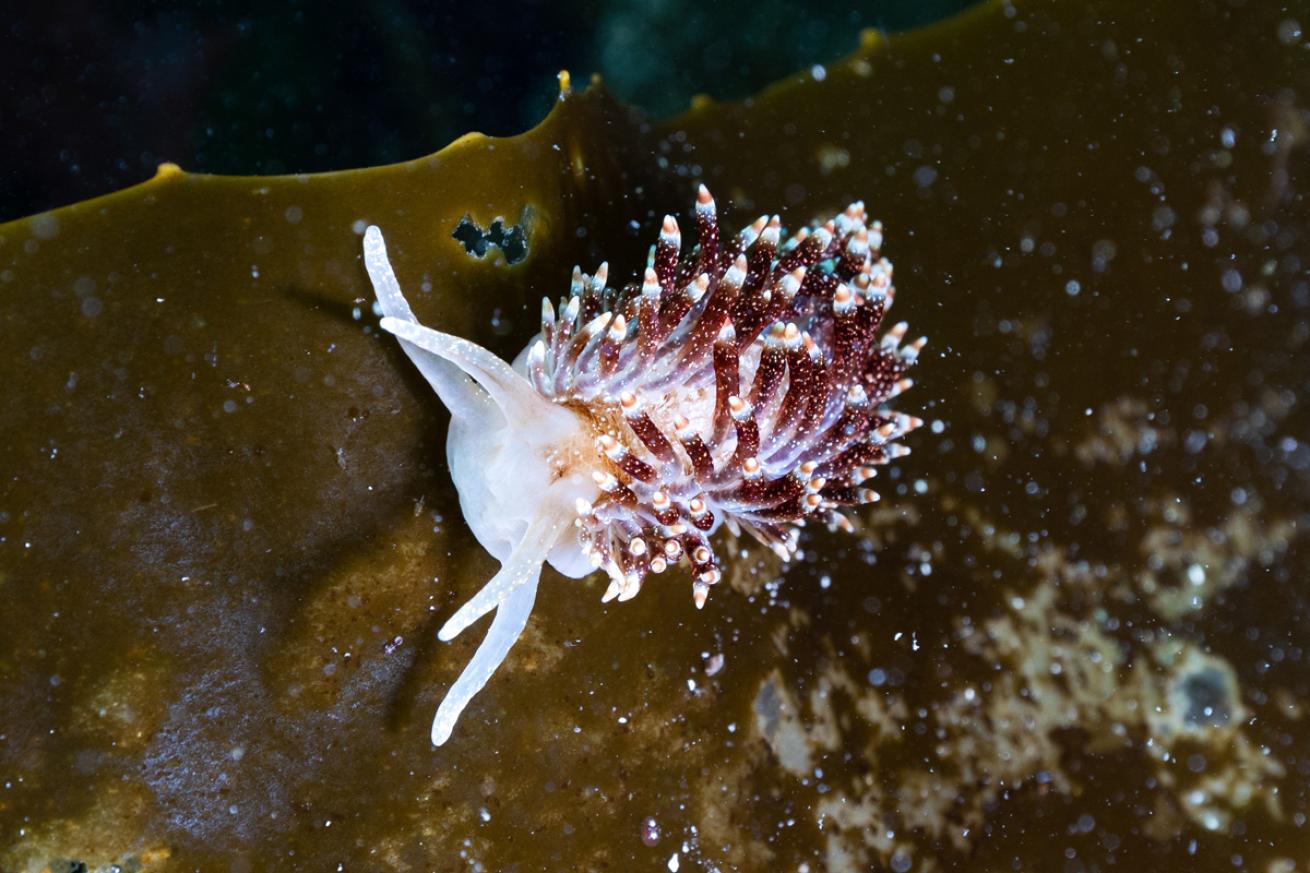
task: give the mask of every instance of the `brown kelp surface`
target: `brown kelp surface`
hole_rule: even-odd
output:
[[[0,868],[289,869],[658,869],[677,855],[681,869],[1089,870],[1142,862],[1167,870],[1290,870],[1310,859],[1306,554],[1308,318],[1305,95],[1310,79],[1301,15],[1254,3],[1121,3],[998,4],[920,33],[867,43],[844,63],[806,72],[741,105],[699,104],[685,116],[650,126],[596,90],[565,97],[538,129],[505,141],[469,135],[433,156],[400,165],[311,177],[213,178],[166,170],[144,186],[0,227]],[[603,579],[567,582],[549,571],[526,636],[439,751],[427,743],[432,710],[475,642],[435,643],[435,626],[495,570],[463,524],[444,464],[444,410],[375,320],[359,253],[363,225],[379,223],[419,319],[513,356],[534,331],[540,296],[564,294],[573,262],[635,277],[663,212],[681,209],[702,179],[737,225],[776,209],[792,227],[861,197],[885,223],[899,291],[893,314],[931,338],[903,407],[930,422],[909,440],[916,453],[879,475],[882,498],[853,537],[811,529],[790,568],[748,542],[725,550],[728,579],[699,613],[677,573],[625,604],[600,605]]]

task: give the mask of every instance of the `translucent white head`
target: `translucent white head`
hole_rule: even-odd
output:
[[[495,671],[523,630],[533,605],[542,564],[548,562],[566,576],[579,578],[593,571],[572,530],[578,499],[594,500],[598,490],[592,475],[596,460],[590,428],[576,413],[541,396],[520,372],[487,350],[467,340],[420,325],[404,297],[388,259],[380,229],[370,225],[364,236],[364,261],[382,311],[381,327],[393,334],[452,414],[446,454],[465,519],[482,546],[502,563],[500,571],[441,627],[438,638],[447,642],[487,613],[496,610],[488,634],[440,705],[432,727],[432,742],[439,746],[448,739],[461,711]]]

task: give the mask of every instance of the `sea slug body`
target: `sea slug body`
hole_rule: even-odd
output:
[[[528,622],[543,562],[576,579],[602,569],[610,579],[602,600],[630,600],[649,577],[685,563],[690,571],[694,603],[699,608],[722,575],[710,538],[721,525],[751,535],[786,559],[796,550],[798,529],[811,520],[851,529],[843,510],[879,499],[865,484],[879,466],[910,451],[894,441],[923,422],[885,407],[912,384],[906,375],[926,340],[904,344],[906,324],[877,333],[894,296],[891,262],[881,256],[882,225],[868,222],[862,202],[784,242],[779,216],[763,216],[735,236],[720,235],[714,201],[701,185],[695,209],[698,245],[684,258],[679,225],[667,215],[640,283],[609,285],[606,263],[589,276],[575,267],[569,294],[556,304],[543,300],[541,330],[511,366],[475,343],[419,325],[400,289],[378,227],[366,228],[363,257],[383,314],[381,326],[394,335],[452,413],[447,457],[466,520],[482,545],[503,564],[499,572],[443,625],[438,636],[447,641],[494,609],[488,635],[440,705],[431,730],[434,745],[445,743],[466,703],[486,684]]]

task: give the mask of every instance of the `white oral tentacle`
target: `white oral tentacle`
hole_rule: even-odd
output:
[[[432,724],[431,739],[434,746],[440,746],[448,740],[459,717],[468,703],[484,686],[505,658],[525,627],[535,602],[540,568],[538,563],[525,581],[510,592],[497,610],[487,635],[470,661],[440,704]]]
[[[388,259],[385,243],[380,230],[377,226],[369,225],[364,233],[364,255],[365,265],[383,314],[407,321],[416,322],[417,320],[403,295],[396,277]]]
[[[484,348],[470,341],[426,327],[415,322],[387,316],[381,319],[380,326],[400,339],[456,365],[461,370],[477,381],[506,414],[543,402],[542,398],[525,378],[516,372],[505,362]]]
[[[563,508],[547,505],[532,523],[497,573],[440,628],[437,638],[447,643],[490,611],[500,606],[517,588],[538,577],[543,563],[564,532],[573,526],[573,515]]]
[[[401,346],[453,415],[489,428],[498,425],[494,411],[489,409],[484,392],[475,384],[471,385],[459,366],[436,351],[402,340]],[[368,226],[364,238],[364,262],[383,315],[398,321],[417,324],[417,319],[404,296],[389,260],[382,234],[376,226]]]
[[[473,342],[419,324],[400,287],[388,257],[381,231],[375,226],[368,226],[364,239],[364,262],[384,316],[379,325],[400,339],[405,350],[454,415],[486,423],[487,411],[458,370],[475,380],[491,397],[506,416],[540,399],[528,381],[497,356]]]

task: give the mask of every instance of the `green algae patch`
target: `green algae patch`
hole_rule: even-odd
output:
[[[679,861],[683,869],[1089,869],[1149,858],[1163,869],[1290,870],[1307,856],[1305,601],[1306,421],[1297,396],[1310,376],[1305,273],[1306,66],[1299,25],[1272,7],[1110,3],[992,5],[923,32],[866,42],[847,60],[798,75],[739,105],[700,100],[686,115],[651,125],[594,89],[565,97],[539,128],[509,140],[468,135],[433,156],[394,166],[308,177],[214,178],[165,167],[152,182],[0,227],[0,358],[5,376],[0,461],[0,869],[37,870],[69,862],[150,869],[291,866],[355,869],[623,869]],[[563,295],[573,263],[635,278],[663,214],[689,203],[694,181],[706,181],[733,226],[771,209],[793,227],[859,197],[883,222],[900,289],[892,315],[931,337],[906,409],[927,419],[852,537],[811,530],[793,566],[741,543],[706,610],[695,612],[683,583],[651,584],[631,603],[600,605],[601,585],[547,574],[527,634],[439,751],[427,743],[431,711],[469,656],[473,642],[436,643],[435,629],[495,568],[464,526],[444,462],[445,413],[376,321],[359,251],[364,226],[379,224],[419,320],[513,356],[535,330],[539,297]]]

